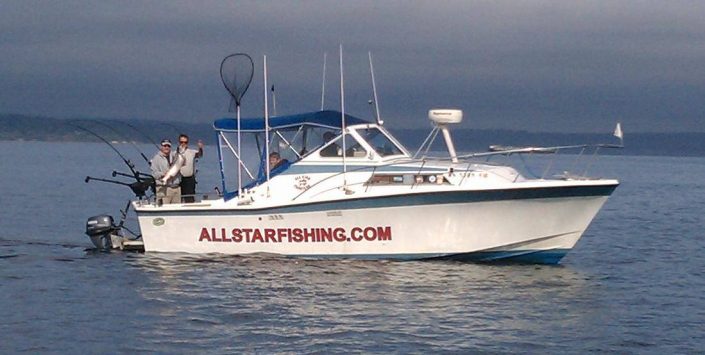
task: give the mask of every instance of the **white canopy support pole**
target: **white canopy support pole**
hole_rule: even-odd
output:
[[[242,196],[242,178],[241,167],[243,163],[241,160],[241,124],[240,109],[240,105],[236,104],[237,131],[237,151],[238,167],[237,172],[238,170],[238,197]]]
[[[225,136],[221,134],[221,137],[224,142],[227,146],[228,148],[237,159],[238,161],[238,165],[241,165],[250,178],[250,179],[254,179],[254,177],[247,167],[241,160],[236,150]]]
[[[269,184],[270,178],[269,153],[269,124],[268,101],[268,97],[267,64],[267,60],[266,55],[263,55],[263,69],[264,91],[264,109],[265,131],[265,160],[264,164],[266,165],[267,192],[267,196],[270,196]]]
[[[227,190],[226,191],[225,170],[225,162],[223,158],[223,140],[225,139],[223,131],[218,131],[217,135],[217,139],[218,157],[220,165],[220,170],[222,186],[222,193],[224,194]]]
[[[301,156],[294,148],[290,142],[278,131],[276,131],[275,134],[286,144],[287,148],[293,152],[299,159]],[[296,139],[296,135],[292,140],[295,141]]]
[[[322,85],[321,102],[321,106],[320,110],[323,111],[324,107],[325,92],[326,70],[327,53],[325,52],[324,51],[323,62],[323,66]]]

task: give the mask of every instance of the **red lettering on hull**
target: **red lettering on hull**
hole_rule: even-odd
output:
[[[355,242],[369,242],[392,241],[392,226],[365,226],[351,228],[348,233],[345,228],[340,227],[330,228],[273,228],[233,228],[229,230],[226,228],[212,228],[202,227],[197,241],[239,243],[332,243]]]
[[[199,238],[199,242],[204,240],[211,241],[211,238],[208,232],[207,228],[203,227]]]

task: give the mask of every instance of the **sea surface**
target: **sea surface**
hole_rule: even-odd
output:
[[[182,254],[99,253],[84,234],[86,218],[105,213],[117,216],[132,194],[126,187],[83,181],[86,175],[109,178],[113,170],[126,171],[119,157],[104,144],[23,142],[0,142],[0,353],[350,353],[655,353],[702,353],[705,347],[705,158],[629,156],[603,156],[589,164],[594,175],[620,178],[621,184],[575,248],[558,266],[530,265],[496,265],[452,262],[312,261],[263,256],[198,256]],[[209,191],[220,184],[215,151],[210,146],[199,165],[199,191]],[[144,170],[145,164],[130,144],[117,144],[118,148]],[[151,157],[156,147],[142,144],[138,147]]]

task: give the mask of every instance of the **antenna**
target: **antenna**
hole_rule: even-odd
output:
[[[371,77],[372,82],[373,94],[374,106],[375,110],[375,114],[377,122],[379,125],[383,125],[384,122],[381,118],[379,110],[377,93],[373,66],[372,60],[372,56],[371,52],[368,52],[368,56],[369,60]]]
[[[266,55],[263,55],[263,70],[264,92],[264,108],[265,130],[265,158],[264,162],[266,170],[267,188],[267,195],[269,198],[270,192],[270,188],[269,183],[270,177],[269,154],[269,127],[268,120],[269,122],[268,104],[267,81],[267,59]]]
[[[346,130],[345,113],[344,90],[344,85],[343,62],[343,48],[341,43],[339,46],[339,53],[340,75],[340,93],[341,115],[342,139],[342,146],[343,152],[342,156],[343,164],[343,187],[347,192],[346,173],[347,170],[346,165]]]
[[[321,105],[321,109],[319,110],[323,111],[324,107],[325,92],[325,88],[326,68],[326,64],[327,54],[328,53],[324,52],[323,61],[323,65],[322,84]]]
[[[238,147],[237,151],[238,169],[238,196],[242,196],[242,176],[241,139],[241,131],[240,108],[241,100],[251,83],[254,71],[254,63],[249,55],[242,53],[237,53],[225,57],[221,63],[220,71],[222,80],[225,87],[230,94],[235,103],[237,123],[237,143]]]

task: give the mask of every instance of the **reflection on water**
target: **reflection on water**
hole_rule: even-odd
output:
[[[149,281],[135,291],[149,304],[150,316],[181,321],[186,334],[217,338],[223,331],[235,338],[261,340],[267,345],[261,348],[307,344],[301,349],[340,350],[355,348],[363,350],[403,350],[424,348],[434,344],[446,349],[467,350],[478,346],[503,350],[499,337],[510,343],[523,340],[522,335],[545,333],[546,327],[579,326],[594,301],[588,277],[568,267],[554,266],[498,266],[448,262],[321,261],[261,256],[234,257],[230,256],[154,255],[135,254],[125,259],[129,265],[141,271]],[[162,327],[156,327],[145,338],[150,339],[164,336]],[[351,337],[362,337],[357,345],[342,344],[340,339]],[[545,317],[547,312],[555,313],[558,307],[560,318]],[[260,342],[249,340],[248,344],[254,346]]]

